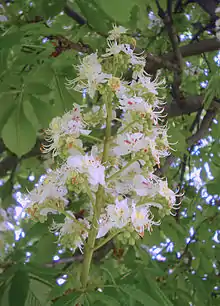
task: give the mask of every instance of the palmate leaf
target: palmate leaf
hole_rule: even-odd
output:
[[[22,38],[23,38],[24,32],[23,34],[20,30],[19,32],[19,28],[12,27],[13,30],[14,28],[13,32],[6,34],[8,35],[2,36],[0,38],[0,49],[7,49],[13,47],[15,45],[19,44]]]
[[[104,12],[116,22],[123,23],[125,23],[129,21],[130,14],[132,9],[136,3],[136,1],[132,0],[113,0],[109,1],[103,0],[95,0],[96,3],[102,8]]]
[[[3,93],[5,94],[0,95],[0,110],[1,108],[0,115],[0,132],[6,123],[8,119],[12,113],[15,105],[15,103],[14,99],[12,95],[7,93]]]
[[[9,305],[12,306],[21,306],[25,305],[25,302],[28,294],[29,288],[29,284],[30,282],[28,274],[26,270],[25,269],[21,269],[17,271],[16,271],[13,277],[11,282],[11,286],[9,292]]]
[[[57,111],[57,115],[60,115],[67,111],[68,111],[73,107],[73,103],[75,103],[78,101],[75,101],[65,86],[66,80],[63,76],[59,75],[58,75],[56,71],[54,71],[54,99],[55,103],[54,108],[55,106],[55,111]]]
[[[48,306],[52,304],[46,300],[48,300],[48,296],[51,289],[51,287],[40,281],[39,281],[32,279],[31,279],[28,293],[26,301],[25,306]]]
[[[3,128],[2,133],[2,137],[5,144],[11,152],[15,153],[16,155],[20,157],[31,150],[34,146],[36,142],[36,133],[35,129],[32,124],[29,120],[31,120],[31,118],[27,118],[25,114],[22,106],[20,102],[18,104],[9,118]]]
[[[43,263],[52,261],[52,259],[56,250],[57,247],[56,242],[57,239],[53,234],[49,233],[45,235],[39,240],[37,247],[37,251],[35,254],[33,258],[34,261],[39,263]]]
[[[160,304],[158,305],[169,306],[174,306],[173,304],[153,279],[149,277],[147,273],[140,270],[140,272],[143,276],[145,279],[144,286],[149,293],[151,293],[151,296]]]
[[[83,15],[86,19],[89,25],[93,27],[96,31],[107,34],[111,27],[111,23],[109,19],[111,19],[111,17],[107,15],[105,11],[98,5],[97,4],[95,0],[90,0],[88,4],[88,0],[76,0],[76,2],[81,11]]]
[[[34,112],[37,118],[41,128],[46,128],[49,124],[52,119],[53,107],[53,106],[48,103],[50,102],[46,102],[39,98],[32,95],[30,95],[29,98],[30,99],[29,101],[31,104],[34,110]]]
[[[158,302],[154,300],[151,296],[139,289],[134,286],[125,284],[120,286],[119,289],[126,294],[131,298],[139,302],[143,305],[149,306],[147,305],[156,306],[161,306]]]
[[[91,303],[91,305],[97,305],[115,306],[119,306],[121,305],[120,302],[113,297],[105,294],[106,293],[100,292],[94,292],[89,294],[88,298]]]
[[[67,295],[65,295],[57,299],[57,302],[56,300],[54,304],[53,302],[53,306],[76,306],[77,303],[82,301],[83,298],[82,293],[77,292],[73,292]]]

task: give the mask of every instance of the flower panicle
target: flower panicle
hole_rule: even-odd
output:
[[[161,158],[168,156],[172,145],[168,140],[165,109],[166,103],[163,96],[164,82],[159,75],[153,79],[145,70],[146,61],[143,53],[136,53],[136,41],[128,34],[128,30],[123,27],[114,25],[107,39],[107,46],[105,52],[100,55],[96,52],[83,57],[75,68],[77,75],[75,79],[67,78],[66,87],[80,92],[89,97],[91,103],[80,105],[74,104],[72,110],[67,112],[61,117],[55,117],[44,132],[46,143],[41,147],[44,153],[52,153],[56,169],[51,171],[46,177],[29,195],[29,203],[26,211],[34,218],[42,222],[46,220],[48,214],[61,214],[65,217],[63,222],[58,224],[53,223],[50,231],[58,233],[59,243],[73,250],[79,248],[82,252],[92,227],[97,230],[97,239],[116,232],[127,237],[131,245],[135,245],[135,239],[143,238],[145,232],[151,233],[154,226],[158,226],[164,216],[178,209],[180,205],[175,199],[180,195],[174,193],[168,186],[167,180],[160,178],[154,174],[154,167],[156,163],[159,168]],[[77,219],[73,213],[75,209],[74,203],[81,203],[80,208],[87,211],[87,215]],[[98,198],[100,187],[102,192],[100,214],[96,206],[100,202]],[[67,211],[67,205],[73,203],[73,211]],[[132,73],[129,81],[124,79],[128,72]],[[106,136],[102,136],[104,131]]]

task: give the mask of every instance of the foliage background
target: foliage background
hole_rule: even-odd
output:
[[[3,238],[1,233],[1,242],[5,242],[5,252],[0,263],[0,292],[1,306],[76,305],[157,305],[220,305],[219,279],[220,274],[219,223],[220,145],[218,116],[220,97],[219,83],[220,43],[215,36],[215,9],[220,1],[142,0],[82,0],[68,1],[60,0],[42,1],[15,0],[11,1],[0,1],[0,146],[1,207],[7,209],[13,230]],[[80,93],[67,90],[64,84],[66,77],[74,78],[76,74],[74,67],[81,55],[102,48],[108,31],[112,28],[112,23],[120,24],[130,29],[137,41],[137,48],[145,53],[146,61],[146,71],[154,76],[159,71],[166,81],[165,89],[167,104],[165,111],[168,115],[170,142],[177,142],[176,149],[165,161],[162,168],[156,170],[158,175],[167,175],[171,187],[185,193],[180,209],[175,216],[166,217],[161,225],[150,235],[146,235],[136,248],[141,255],[137,259],[135,248],[117,248],[113,241],[95,254],[92,269],[94,291],[79,295],[73,289],[83,254],[72,255],[69,251],[56,249],[56,237],[48,233],[47,224],[37,224],[17,218],[22,209],[22,194],[33,187],[49,165],[40,152],[41,130],[47,127],[53,117],[71,109],[73,101],[80,104],[83,98]],[[101,292],[97,291],[104,278],[105,286]]]

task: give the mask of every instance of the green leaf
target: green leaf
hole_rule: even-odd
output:
[[[7,62],[8,54],[7,50],[3,49],[0,52],[0,76],[2,76],[7,68]]]
[[[27,83],[25,90],[27,93],[39,95],[45,95],[50,93],[51,89],[51,88],[41,83],[35,82],[29,82],[31,83]]]
[[[11,152],[15,153],[16,155],[20,157],[25,154],[29,152],[34,146],[36,142],[36,133],[34,128],[30,121],[26,117],[22,108],[19,104],[9,118],[7,122],[4,126],[2,132],[2,137],[5,144]]]
[[[30,282],[29,290],[25,306],[45,306],[50,305],[47,301],[49,293],[50,293],[51,287],[41,282],[34,279],[31,279]]]
[[[28,294],[29,286],[29,277],[26,271],[24,270],[18,270],[15,274],[12,279],[11,287],[9,291],[9,305],[12,306],[21,306],[25,305],[25,302]]]
[[[139,302],[143,305],[149,306],[147,305],[156,306],[160,306],[160,304],[159,304],[145,292],[142,291],[138,289],[133,286],[129,285],[123,285],[119,287],[119,288],[133,299],[134,299]]]
[[[148,288],[148,292],[152,294],[151,295],[160,305],[167,306],[174,306],[165,294],[160,288],[157,284],[149,275],[146,271],[140,271],[141,274],[145,274],[143,275],[145,279],[144,286],[142,287]]]
[[[63,0],[55,1],[57,0],[49,1],[51,2],[45,1],[43,0],[41,3],[42,7],[42,11],[45,18],[50,18],[56,15],[62,11],[64,7],[65,3],[65,1]]]
[[[58,112],[62,113],[68,111],[73,107],[73,103],[75,102],[65,86],[65,77],[58,75],[55,71],[54,76],[55,95],[54,100],[55,98],[55,104],[58,111]]]
[[[105,294],[106,293],[100,292],[94,292],[89,294],[89,300],[91,300],[92,304],[97,305],[94,303],[98,301],[102,303],[100,305],[114,306],[118,306],[122,305],[113,297]]]
[[[0,110],[1,108],[0,115],[0,131],[1,131],[3,127],[6,123],[9,117],[12,113],[15,106],[15,102],[13,96],[9,94],[3,94],[1,95],[0,96]]]
[[[22,107],[23,105],[23,110],[26,117],[27,119],[28,117],[31,122],[35,130],[36,133],[39,129],[39,124],[38,119],[33,108],[32,104],[27,100],[25,102],[24,100]]]
[[[109,21],[108,19],[108,15],[97,5],[96,1],[92,0],[89,1],[89,4],[87,0],[76,0],[76,2],[82,13],[85,17],[89,25],[91,26],[97,31],[101,33],[107,33],[110,29],[111,26]]]
[[[173,146],[175,149],[176,150],[172,152],[173,154],[178,156],[179,158],[180,151],[182,155],[186,150],[187,149],[187,145],[185,137],[177,127],[173,125],[171,125],[168,130],[168,135],[170,136],[169,141],[169,142],[174,144]]]
[[[6,49],[10,48],[15,45],[20,43],[21,38],[23,37],[23,34],[20,30],[19,32],[19,28],[18,28],[12,33],[4,35],[6,36],[1,36],[0,39],[0,49]]]
[[[197,270],[199,268],[200,262],[200,257],[196,257],[196,258],[192,260],[192,264],[191,265],[194,270]]]
[[[39,263],[43,263],[52,261],[52,259],[55,253],[57,246],[55,242],[56,242],[56,238],[51,234],[50,233],[43,236],[38,243],[38,247],[37,251],[32,259]]]
[[[219,193],[219,181],[216,177],[213,181],[214,182],[211,182],[206,185],[207,191],[210,195],[218,195]]]
[[[132,9],[136,3],[136,1],[132,0],[113,0],[109,1],[103,0],[96,0],[96,3],[102,8],[104,12],[114,20],[117,22],[121,23],[125,23],[129,21],[130,15]]]
[[[75,306],[79,299],[80,299],[81,295],[81,293],[77,292],[73,292],[73,293],[63,296],[60,299],[59,297],[55,303],[53,303],[53,306]]]
[[[42,128],[46,128],[52,119],[52,111],[53,106],[48,103],[43,101],[39,98],[36,97],[32,95],[30,95],[29,98],[30,98],[30,102],[34,110],[36,116]]]

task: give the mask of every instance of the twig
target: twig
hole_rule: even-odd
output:
[[[220,107],[219,103],[218,103],[214,101],[211,103],[211,107],[207,110],[206,114],[203,119],[200,127],[198,131],[193,135],[187,139],[187,143],[190,147],[204,137],[207,133],[212,124],[213,120],[215,117]]]
[[[83,25],[87,24],[87,21],[81,16],[71,8],[67,5],[65,5],[64,10],[65,14],[70,17],[78,23],[78,24]]]
[[[50,263],[46,263],[44,266],[48,268],[52,268],[58,265],[67,264],[69,264],[75,262],[82,262],[84,258],[84,255],[82,254],[75,254],[74,256],[60,259],[56,261],[54,261]],[[109,241],[104,245],[94,252],[93,258],[94,262],[99,263],[101,259],[105,257],[114,246],[112,240],[110,241]]]
[[[177,68],[174,71],[173,86],[172,84],[174,98],[175,98],[180,107],[182,107],[182,101],[181,97],[182,95],[180,89],[182,77],[183,62],[182,55],[179,48],[179,40],[172,18],[172,1],[168,0],[167,14],[166,12],[164,12],[160,7],[160,16],[162,19],[167,30],[168,35],[171,43],[174,54],[174,57],[176,61],[178,70]]]
[[[186,140],[188,147],[190,147],[196,143],[206,135],[210,128],[214,119],[220,108],[220,104],[214,101],[211,103],[211,107],[207,110],[206,114],[203,119],[200,127],[198,131]],[[176,157],[171,154],[167,157],[163,166],[155,171],[155,174],[160,177],[164,175],[168,169],[177,159],[177,157]]]
[[[57,52],[60,53],[67,50],[71,50],[72,49],[77,51],[80,52],[84,53],[91,52],[91,48],[90,50],[89,46],[80,43],[76,43],[71,41],[65,37],[60,35],[54,35],[56,36],[52,36],[48,37],[53,40],[57,40],[58,44],[57,47]]]
[[[188,44],[184,46],[181,46],[179,49],[183,58],[196,55],[199,55],[203,53],[208,52],[216,51],[220,49],[220,41],[219,41],[215,38],[211,39],[205,39],[201,41]],[[171,62],[175,59],[175,55],[174,52],[170,52],[161,56],[161,58],[160,62],[156,63],[157,62],[152,62],[149,60],[146,62],[145,71],[152,74],[157,70],[164,67],[164,62]]]
[[[216,213],[216,214],[210,217],[205,218],[194,230],[194,232],[192,236],[191,236],[189,241],[186,245],[179,259],[180,260],[187,254],[189,247],[191,243],[196,237],[198,231],[201,227],[202,225],[208,221],[213,221],[218,215],[218,213]]]

